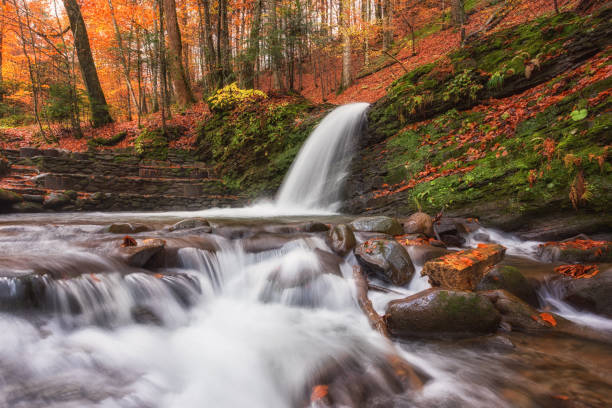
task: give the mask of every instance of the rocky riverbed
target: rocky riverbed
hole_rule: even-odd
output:
[[[610,406],[612,322],[610,244],[608,236],[580,236],[557,242],[524,241],[483,227],[475,219],[437,218],[419,212],[407,218],[327,216],[258,218],[222,216],[207,211],[191,213],[84,213],[12,215],[0,217],[0,325],[7,338],[0,353],[0,407],[78,406],[173,407],[212,405],[221,407],[382,406],[511,406],[534,407],[561,406]]]

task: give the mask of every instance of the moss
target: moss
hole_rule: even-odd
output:
[[[198,155],[200,160],[211,163],[217,167],[225,183],[250,196],[254,197],[262,193],[270,193],[278,187],[303,143],[328,106],[320,107],[317,111],[306,99],[295,97],[289,101],[251,104],[245,104],[241,108],[230,111],[214,112],[212,116],[200,124],[198,130]]]
[[[128,134],[127,131],[121,131],[114,135],[109,139],[101,138],[94,138],[88,141],[87,143],[89,147],[93,148],[101,146],[114,146],[118,144],[126,138]]]

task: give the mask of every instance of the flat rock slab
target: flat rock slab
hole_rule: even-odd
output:
[[[480,244],[477,248],[465,250],[443,256],[426,262],[421,273],[422,276],[428,276],[430,284],[435,287],[460,290],[474,290],[478,284],[486,274],[492,266],[499,262],[503,259],[505,252],[505,247],[497,244]]]
[[[432,288],[405,298],[392,301],[388,305],[384,319],[390,332],[393,336],[407,338],[419,337],[426,338],[467,337],[494,332],[501,320],[501,316],[490,300],[486,297],[474,292],[446,290],[436,288]]]
[[[138,267],[143,267],[153,256],[162,251],[167,241],[160,239],[146,239],[140,242],[139,242],[137,246],[127,247],[122,247],[120,250],[120,256],[129,266]]]

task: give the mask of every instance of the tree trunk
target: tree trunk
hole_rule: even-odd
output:
[[[392,7],[391,0],[384,0],[383,5],[383,49],[387,50],[390,49],[391,45],[393,41],[392,14]]]
[[[76,0],[63,0],[64,6],[69,19],[70,25],[74,40],[74,44],[79,62],[81,72],[87,91],[90,104],[91,116],[92,125],[96,128],[112,122],[108,106],[99,79],[91,51],[89,40],[84,21],[78,4]]]
[[[200,0],[203,7],[206,50],[206,56],[209,73],[209,83],[212,91],[220,87],[222,83],[222,77],[216,56],[216,52],[213,40],[212,22],[211,17],[209,0]]]
[[[221,76],[223,85],[230,83],[232,79],[232,73],[230,57],[230,53],[231,53],[229,37],[228,14],[228,0],[219,0],[218,33],[218,46],[217,50]]]
[[[280,72],[282,68],[281,53],[280,44],[278,35],[277,18],[277,0],[270,0],[269,9],[270,26],[271,32],[269,33],[270,41],[270,45],[272,77],[272,87],[275,91],[281,89]]]
[[[177,17],[175,0],[163,0],[164,14],[169,43],[168,57],[169,63],[169,67],[178,104],[185,106],[195,102],[191,89],[185,68],[182,62],[182,46],[181,35]]]
[[[348,2],[347,0],[341,0],[339,13],[340,13],[339,29],[341,30],[342,34],[343,51],[342,56],[342,64],[341,87],[343,90],[348,88],[351,83],[351,53],[350,30],[350,24]]]
[[[249,37],[249,42],[247,51],[244,60],[242,70],[242,87],[249,89],[254,88],[255,78],[255,67],[257,59],[259,55],[259,39],[261,22],[262,4],[262,0],[255,0],[254,4],[253,15]]]
[[[451,7],[451,22],[453,25],[458,27],[464,24],[465,22],[464,0],[452,0]]]

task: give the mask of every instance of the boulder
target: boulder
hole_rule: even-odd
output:
[[[115,223],[103,228],[102,232],[114,234],[132,234],[151,231],[151,228],[143,224],[119,223]]]
[[[54,192],[45,198],[43,205],[45,208],[54,209],[58,209],[67,205],[72,201],[69,196],[63,193]]]
[[[262,232],[258,232],[249,237],[241,239],[242,246],[245,251],[251,253],[256,253],[278,249],[292,241],[305,238],[305,234],[294,235],[277,233]]]
[[[516,331],[532,333],[547,332],[557,325],[558,316],[548,317],[548,314],[541,315],[538,311],[517,297],[505,290],[492,290],[479,293],[489,299],[500,313],[502,322],[508,324],[510,329]]]
[[[12,206],[13,211],[21,213],[27,213],[42,212],[44,210],[42,203],[23,201],[25,202],[20,202],[12,205],[14,206]]]
[[[340,224],[332,227],[328,232],[326,237],[326,241],[329,247],[336,253],[341,256],[344,256],[348,253],[354,248],[356,244],[356,240],[353,232],[348,226],[344,224]]]
[[[312,221],[304,223],[298,225],[298,230],[302,232],[309,232],[313,233],[318,232],[326,232],[330,229],[329,228],[328,226],[320,222]]]
[[[124,262],[133,267],[143,267],[153,256],[162,251],[166,243],[163,239],[145,239],[136,246],[120,248],[120,256]]]
[[[404,233],[409,234],[423,234],[429,237],[434,237],[435,235],[433,228],[433,219],[427,214],[423,212],[418,212],[413,214],[401,224],[403,224]]]
[[[435,287],[440,287],[449,289],[466,290],[474,290],[478,284],[493,265],[495,265],[503,259],[506,250],[503,246],[495,244],[479,244],[478,248],[465,250],[443,256],[426,262],[421,273],[422,276],[428,276],[430,284]]]
[[[15,203],[21,202],[22,201],[22,197],[18,194],[11,191],[0,188],[0,207],[5,206],[9,206]]]
[[[387,307],[384,318],[390,333],[394,336],[408,338],[412,337],[435,338],[453,337],[454,338],[467,337],[494,332],[498,327],[502,317],[487,297],[473,292],[447,290],[435,288],[431,288],[406,298],[391,301]]]
[[[403,233],[403,229],[401,225],[397,220],[397,219],[385,216],[373,216],[371,217],[361,217],[354,220],[350,223],[350,227],[355,231],[366,232],[374,232],[383,233],[391,235],[400,235]]]
[[[202,228],[204,232],[211,232],[212,230],[209,223],[207,219],[201,218],[191,218],[180,221],[169,227],[169,231],[185,230],[186,229]]]
[[[510,266],[506,266],[498,265],[488,272],[478,284],[475,290],[484,291],[501,289],[505,290],[521,299],[534,307],[538,307],[538,299],[535,289],[531,284],[521,273],[517,268]]]
[[[355,249],[355,254],[359,262],[367,272],[375,275],[398,286],[402,286],[408,283],[414,273],[414,267],[408,254],[404,248],[394,240],[376,239],[364,242]]]
[[[540,245],[538,249],[538,254],[541,259],[546,262],[584,263],[599,262],[612,262],[612,242],[608,241],[596,241],[588,239],[574,239],[576,240],[557,242],[550,242]]]
[[[580,309],[586,310],[612,318],[612,266],[599,265],[601,271],[597,274],[590,278],[574,279],[570,277],[564,277],[559,279],[556,283],[562,286],[562,299]]]

